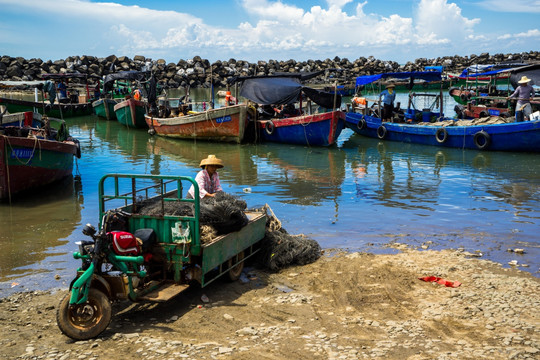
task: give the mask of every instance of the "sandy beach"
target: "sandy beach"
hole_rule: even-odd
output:
[[[380,255],[326,251],[320,259],[310,265],[289,267],[277,273],[270,273],[248,266],[241,279],[233,283],[217,282],[204,289],[193,287],[170,302],[162,304],[132,303],[118,303],[113,306],[115,315],[108,329],[97,339],[75,342],[61,334],[56,324],[57,304],[67,291],[19,293],[0,300],[0,359],[7,359],[336,359],[538,359],[540,355],[540,279],[520,270],[504,268],[499,264],[473,257],[463,251],[417,251],[398,244],[401,252],[390,255]],[[427,276],[440,277],[455,288],[418,279]]]

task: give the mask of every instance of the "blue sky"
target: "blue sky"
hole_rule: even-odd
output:
[[[112,0],[108,1],[88,0],[0,0],[0,55],[48,60],[57,60],[76,55],[89,55],[101,57],[112,55],[133,57],[137,55],[174,62],[198,55],[211,61],[233,58],[251,61],[324,59],[338,57],[353,60],[363,56],[403,63],[421,58],[488,53],[516,53],[540,50],[540,0],[468,0],[462,1],[440,0],[367,0],[363,1],[345,0],[247,0],[159,1]]]

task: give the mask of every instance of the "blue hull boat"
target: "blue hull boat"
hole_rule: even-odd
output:
[[[460,126],[458,121],[446,120],[447,124],[457,124],[448,126],[428,125],[424,123],[415,124],[382,122],[380,118],[351,112],[346,114],[346,126],[361,135],[385,140],[457,148],[497,151],[540,152],[540,120],[495,124],[484,124]]]
[[[318,114],[293,117],[280,119],[264,120],[258,121],[261,137],[265,141],[312,146],[329,146],[334,144],[341,133],[344,127],[345,114],[338,110]]]
[[[470,120],[462,120],[444,117],[442,112],[443,104],[442,88],[439,94],[409,92],[409,104],[405,110],[394,111],[390,117],[391,121],[383,122],[380,115],[381,105],[381,100],[370,100],[374,103],[372,107],[368,107],[368,99],[355,97],[358,101],[352,103],[352,110],[346,114],[346,126],[361,135],[385,140],[445,147],[497,151],[540,152],[540,120],[516,122],[511,118],[492,117],[488,116]],[[356,86],[360,87],[375,82],[388,81],[394,79],[421,79],[427,82],[440,81],[441,73],[437,71],[426,71],[424,72],[411,72],[389,73],[360,76],[356,78]],[[420,99],[420,103],[428,105],[421,108],[415,104],[415,99]]]

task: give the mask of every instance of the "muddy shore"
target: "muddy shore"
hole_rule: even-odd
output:
[[[217,282],[204,289],[192,288],[170,302],[162,304],[143,304],[121,303],[113,305],[115,315],[107,330],[96,339],[76,342],[62,335],[56,324],[57,304],[67,291],[19,293],[0,300],[0,359],[307,359],[540,359],[540,280],[528,273],[474,257],[462,250],[417,251],[398,244],[400,253],[380,255],[326,251],[320,259],[310,265],[290,267],[277,273],[269,273],[253,267],[246,268],[241,280],[233,283]],[[418,279],[427,275],[462,284],[456,288]]]

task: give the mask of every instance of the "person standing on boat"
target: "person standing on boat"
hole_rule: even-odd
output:
[[[216,193],[223,190],[220,184],[219,175],[216,169],[222,168],[223,166],[222,160],[217,158],[215,155],[208,155],[208,157],[200,162],[200,167],[203,169],[196,175],[195,180],[199,187],[199,195],[201,199],[208,197],[214,197]],[[188,191],[187,198],[194,199],[194,186],[192,185]]]
[[[385,90],[381,92],[380,97],[382,97],[383,106],[382,113],[381,117],[383,122],[387,121],[391,122],[393,118],[394,102],[396,95],[394,90],[395,86],[394,84],[387,84]]]
[[[521,80],[517,81],[519,85],[514,92],[509,98],[517,98],[517,102],[515,112],[515,117],[517,122],[528,120],[532,112],[532,110],[530,102],[531,98],[535,96],[535,90],[529,83],[531,80],[526,76],[522,76]]]
[[[61,81],[59,81],[57,85],[58,95],[58,99],[60,103],[64,103],[67,102],[68,99],[67,94],[67,88],[65,84]]]

